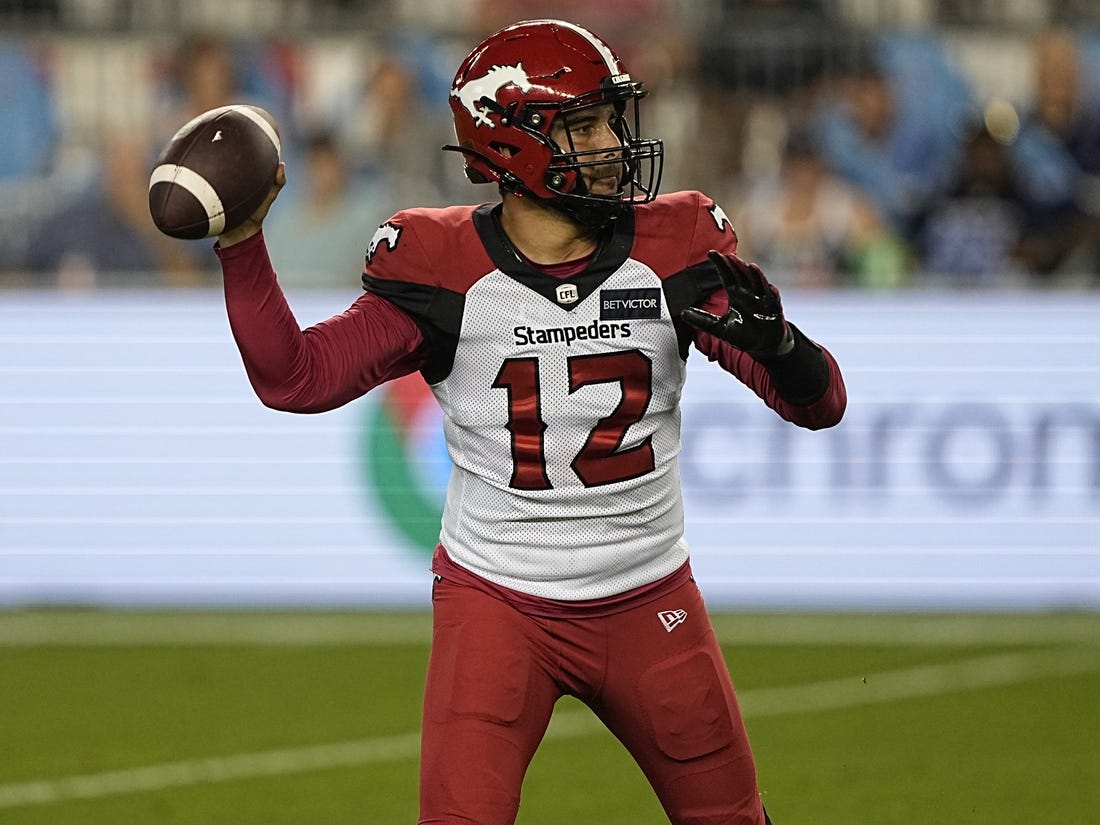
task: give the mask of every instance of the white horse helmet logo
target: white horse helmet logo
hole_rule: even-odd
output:
[[[369,243],[366,255],[366,260],[369,264],[384,240],[391,251],[396,248],[402,228],[387,221],[378,228]]]
[[[486,125],[490,128],[495,128],[495,124],[488,118],[491,110],[482,103],[483,99],[495,101],[500,90],[509,85],[515,85],[525,93],[530,91],[533,85],[520,62],[514,66],[505,66],[495,65],[482,77],[468,81],[463,86],[452,88],[451,96],[458,98],[466,110],[472,115],[476,126]]]

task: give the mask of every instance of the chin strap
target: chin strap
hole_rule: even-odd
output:
[[[610,200],[602,202],[592,200],[574,199],[566,195],[542,201],[556,210],[566,215],[585,227],[594,228],[600,228],[624,216],[630,208],[628,204],[620,200]]]

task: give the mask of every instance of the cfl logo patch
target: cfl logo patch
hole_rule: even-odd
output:
[[[684,622],[688,616],[687,611],[680,609],[676,610],[659,611],[657,615],[660,621],[667,632],[671,633],[673,629]]]
[[[576,286],[572,284],[561,284],[556,289],[556,295],[557,301],[561,304],[568,304],[575,303],[579,298],[579,292]]]

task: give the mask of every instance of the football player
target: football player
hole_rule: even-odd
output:
[[[561,695],[584,701],[636,759],[674,824],[763,825],[769,821],[761,803],[753,759],[731,680],[690,567],[678,470],[680,399],[688,353],[694,347],[753,390],[778,416],[812,430],[837,424],[847,401],[835,359],[785,318],[778,294],[758,267],[737,257],[737,236],[719,205],[698,191],[658,195],[663,145],[640,135],[637,106],[646,93],[607,44],[593,33],[563,20],[521,21],[487,38],[461,63],[450,92],[459,152],[471,181],[497,184],[500,200],[480,205],[401,210],[380,227],[367,247],[363,294],[343,313],[302,331],[283,296],[265,248],[261,222],[286,177],[283,169],[266,204],[243,226],[218,239],[229,319],[255,392],[271,408],[316,413],[348,403],[388,380],[419,371],[438,399],[453,467],[434,561],[434,631],[423,712],[420,825],[509,825],[517,816],[522,779]]]

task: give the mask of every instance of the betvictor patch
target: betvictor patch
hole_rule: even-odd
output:
[[[649,319],[661,318],[661,290],[657,288],[636,288],[634,289],[613,289],[601,290],[599,295],[600,305],[600,320]]]

